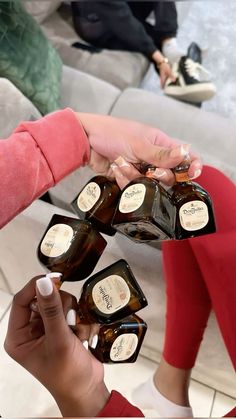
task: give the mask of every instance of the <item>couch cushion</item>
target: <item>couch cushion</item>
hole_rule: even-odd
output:
[[[61,89],[61,103],[63,108],[68,106],[72,108],[76,111],[92,113],[107,114],[110,112],[121,92],[118,88],[108,83],[93,76],[67,66],[63,66]]]
[[[62,83],[61,87],[62,107],[71,107],[74,111],[83,112],[105,114],[109,114],[116,101],[119,97],[121,93],[119,89],[104,81],[75,69],[63,65]],[[70,203],[75,197],[81,188],[95,173],[87,166],[85,166],[75,171],[64,179],[57,185],[50,189],[50,194],[53,204],[71,211]]]
[[[98,53],[93,53],[70,46],[77,41],[87,44],[77,35],[72,26],[71,19],[67,18],[68,14],[64,14],[60,12],[56,12],[43,22],[42,28],[47,37],[49,38],[58,52],[64,64],[69,66],[86,72],[110,83],[122,90],[129,86],[138,86],[142,80],[149,66],[149,62],[142,54],[123,51],[113,51],[105,49]]]
[[[235,141],[236,133],[236,123],[234,120],[225,118],[217,114],[203,110],[167,97],[151,93],[144,90],[131,88],[125,90],[116,102],[111,113],[113,116],[124,117],[142,122],[159,128],[171,136],[179,139],[192,145],[192,149],[199,153],[204,163],[212,165],[223,171],[236,182],[236,145]]]
[[[0,78],[0,138],[4,138],[8,137],[16,126],[23,120],[28,120],[37,119],[41,116],[39,112],[31,102],[11,83],[8,79]]]
[[[7,2],[1,1],[0,7],[0,76],[7,78],[13,82],[34,104],[38,108],[42,114],[45,114],[59,108],[61,71],[62,64],[59,56],[51,44],[44,35],[39,25],[25,10],[21,3],[17,1],[11,1]]]

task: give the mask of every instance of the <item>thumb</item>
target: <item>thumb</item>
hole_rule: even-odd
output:
[[[46,276],[41,278],[36,281],[36,292],[39,310],[43,321],[46,336],[49,343],[54,346],[60,345],[60,344],[65,342],[66,333],[67,335],[70,331],[66,322],[64,313],[62,303],[59,292],[55,285],[49,277]]]

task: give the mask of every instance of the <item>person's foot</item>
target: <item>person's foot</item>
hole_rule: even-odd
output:
[[[156,411],[159,415],[159,417],[185,417],[192,418],[193,416],[192,408],[188,406],[181,406],[176,404],[169,400],[160,393],[155,386],[153,380],[151,376],[147,382],[143,383],[133,390],[132,395],[132,400],[136,406],[142,409],[151,409]]]
[[[216,87],[211,81],[207,81],[206,77],[209,73],[202,65],[194,61],[190,58],[186,56],[182,56],[179,62],[174,64],[172,68],[172,73],[176,76],[176,80],[174,81],[167,79],[164,89],[165,94],[176,99],[192,103],[199,103],[211,99],[215,95],[216,91]]]

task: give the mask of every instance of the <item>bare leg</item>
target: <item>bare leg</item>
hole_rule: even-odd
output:
[[[188,391],[191,372],[191,369],[183,369],[177,368],[171,365],[162,357],[160,364],[154,375],[153,379],[155,386],[160,393],[169,400],[178,405],[183,406],[190,406],[189,402]]]

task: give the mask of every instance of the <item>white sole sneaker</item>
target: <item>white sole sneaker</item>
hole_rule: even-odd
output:
[[[211,99],[216,93],[216,88],[214,84],[209,82],[209,83],[205,82],[205,83],[194,84],[190,85],[182,86],[167,85],[164,89],[164,93],[169,96],[177,99],[182,100],[187,102],[198,103]]]

